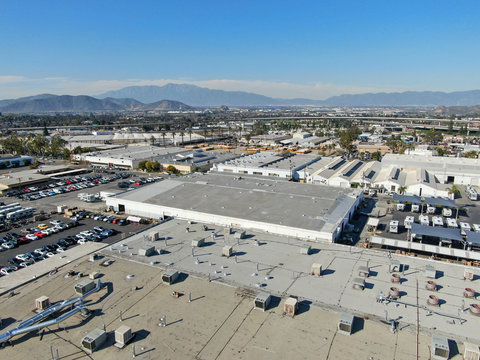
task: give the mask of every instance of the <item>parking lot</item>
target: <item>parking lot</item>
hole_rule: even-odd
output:
[[[99,199],[100,192],[116,193],[147,184],[162,179],[145,176],[136,176],[125,172],[120,173],[93,173],[82,176],[66,177],[49,181],[49,182],[19,189],[2,198],[6,205],[17,203],[23,208],[33,208],[35,215],[26,218],[13,221],[6,221],[5,229],[0,234],[0,268],[10,266],[8,259],[14,258],[18,255],[33,252],[37,249],[42,249],[51,252],[50,257],[56,253],[53,248],[45,249],[47,245],[58,244],[59,239],[67,239],[72,245],[62,247],[66,249],[76,246],[82,246],[77,244],[78,238],[71,239],[82,232],[90,231],[96,226],[114,230],[115,234],[107,236],[103,235],[101,241],[105,243],[112,243],[144,228],[145,225],[135,223],[122,225],[86,218],[80,219],[78,226],[69,228],[29,241],[16,241],[17,245],[13,248],[6,249],[2,245],[10,240],[12,236],[17,239],[24,237],[28,234],[38,233],[38,225],[43,224],[51,228],[55,226],[49,222],[56,220],[68,225],[72,220],[57,213],[57,205],[64,205],[69,208],[83,209],[97,213],[105,213],[105,203]],[[96,201],[89,202],[83,201],[79,194],[96,194]],[[35,216],[40,214],[46,219],[34,221]],[[117,184],[125,182],[122,187]],[[107,215],[120,216],[111,213]],[[100,231],[96,235],[101,236]],[[10,236],[6,234],[14,233]]]
[[[24,244],[19,243],[17,247],[0,252],[0,267],[10,266],[8,260],[19,254],[24,254],[28,252],[32,252],[36,249],[56,243],[62,238],[73,237],[81,232],[90,230],[97,226],[100,226],[106,229],[111,229],[115,230],[116,234],[103,239],[101,243],[112,243],[131,234],[135,233],[145,228],[146,225],[135,223],[131,223],[123,226],[106,222],[89,219],[83,219],[79,221],[79,225],[42,238],[37,239]],[[51,227],[50,221],[57,220],[68,223],[69,219],[65,218],[60,215],[52,216],[47,220],[30,224],[27,226],[32,227],[37,226],[42,223]],[[9,231],[14,232],[21,236],[26,235],[21,233],[22,228],[20,228]],[[7,232],[0,233],[0,237],[5,236]],[[69,247],[70,248],[74,246],[83,246],[81,245],[74,245]]]

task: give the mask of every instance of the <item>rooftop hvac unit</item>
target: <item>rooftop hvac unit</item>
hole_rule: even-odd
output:
[[[392,260],[389,266],[389,269],[390,273],[398,272],[402,272],[403,266],[398,260]]]
[[[465,268],[467,269],[464,269],[464,280],[468,280],[473,281],[475,279],[475,275],[473,271],[469,269]]]
[[[317,276],[321,276],[322,270],[322,265],[318,263],[313,263],[311,267],[311,269],[310,274],[313,275]]]
[[[139,255],[142,256],[148,257],[149,256],[154,255],[155,251],[155,247],[151,246],[153,247],[144,248],[140,248],[138,252]]]
[[[436,279],[437,273],[436,269],[431,265],[426,265],[425,268],[425,276],[428,278]]]
[[[263,311],[267,310],[270,302],[271,301],[271,297],[269,294],[265,293],[259,293],[254,300],[254,309],[260,309]]]
[[[480,360],[480,350],[479,346],[474,344],[465,342],[464,345],[464,354],[463,358],[466,360]]]
[[[153,232],[149,234],[149,237],[150,241],[154,242],[154,241],[158,240],[159,236],[158,232]]]
[[[107,338],[107,334],[106,332],[102,330],[97,328],[92,331],[83,338],[81,343],[83,347],[89,351],[91,353],[96,350],[100,348],[101,345],[105,342]]]
[[[100,273],[98,272],[93,272],[89,274],[89,278],[90,280],[94,280],[100,277]]]
[[[162,276],[162,282],[165,284],[172,285],[178,279],[179,275],[179,274],[176,270],[172,269],[168,269]]]
[[[284,306],[284,312],[285,314],[293,317],[296,313],[298,309],[298,300],[296,297],[290,296],[290,297],[286,299]]]
[[[244,239],[246,235],[246,232],[244,231],[236,231],[234,235],[235,239]]]
[[[397,211],[404,211],[405,209],[405,204],[401,203],[397,203],[396,206]]]
[[[89,279],[86,279],[76,284],[74,288],[75,292],[80,295],[83,295],[92,290],[95,288],[95,282]]]
[[[436,335],[432,335],[432,344],[431,351],[432,359],[437,360],[441,360],[448,359],[449,357],[449,350],[448,339],[445,337]]]
[[[198,237],[198,238],[193,239],[191,245],[193,247],[200,247],[204,245],[205,239],[205,238]]]
[[[351,335],[353,327],[354,320],[355,316],[347,313],[341,313],[340,316],[338,323],[338,333],[340,333],[346,335]]]
[[[228,227],[226,228],[224,228],[224,235],[228,235],[232,234],[232,228]]]
[[[233,255],[233,250],[232,246],[227,245],[222,248],[222,256],[224,256],[228,258]]]
[[[35,309],[38,310],[42,311],[49,307],[50,306],[50,302],[48,297],[46,296],[41,296],[35,300]]]
[[[412,204],[411,208],[412,212],[419,212],[420,210],[420,205],[416,204]]]
[[[354,278],[353,283],[353,288],[359,290],[364,290],[365,284],[365,280],[362,278]]]
[[[358,269],[358,275],[365,278],[369,277],[369,268],[366,266],[360,266]]]
[[[115,343],[114,345],[119,348],[123,348],[127,345],[129,341],[131,341],[134,336],[132,333],[131,328],[127,326],[123,325],[116,330],[115,331]]]
[[[300,254],[309,255],[311,250],[311,246],[306,244],[305,244],[300,247]]]

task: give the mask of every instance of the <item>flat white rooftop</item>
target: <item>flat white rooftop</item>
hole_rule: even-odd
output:
[[[155,212],[153,208],[147,205],[153,205],[184,210],[187,214],[179,217],[188,218],[188,214],[194,212],[250,221],[303,229],[331,234],[335,232],[337,226],[348,214],[358,201],[361,191],[356,189],[346,189],[327,187],[273,180],[266,178],[240,177],[213,173],[208,175],[193,174],[152,184],[136,190],[123,193],[107,198],[107,206],[114,206],[125,203],[125,212],[142,215],[142,211]]]

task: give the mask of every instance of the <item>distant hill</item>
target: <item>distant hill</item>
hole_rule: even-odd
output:
[[[434,114],[439,115],[447,116],[456,115],[473,115],[478,116],[480,113],[480,105],[475,105],[477,106],[450,106],[448,107],[444,106],[440,106],[436,108],[433,110]]]
[[[480,90],[447,93],[426,91],[422,92],[382,93],[372,93],[334,96],[324,100],[300,99],[279,99],[246,92],[214,90],[186,84],[169,84],[162,86],[133,86],[114,91],[110,91],[98,96],[98,98],[112,97],[117,98],[132,98],[144,102],[155,102],[165,98],[183,102],[192,106],[213,106],[217,107],[222,105],[231,106],[292,105],[342,106],[455,106],[470,106],[480,104]]]
[[[273,105],[278,104],[276,100],[265,96],[247,92],[215,90],[200,87],[192,85],[180,84],[169,84],[162,86],[132,86],[114,91],[110,91],[96,97],[101,98],[111,97],[118,98],[132,98],[145,103],[152,103],[164,99],[169,99],[182,102],[194,106],[219,106],[223,105],[230,106],[246,106]]]
[[[188,110],[192,107],[177,101],[164,100],[151,104],[144,104],[134,99],[124,98],[111,98],[99,99],[85,95],[77,96],[63,95],[61,96],[46,94],[36,96],[14,99],[4,100],[0,102],[0,112],[5,113],[37,113],[60,112],[74,112],[78,113],[87,112],[100,112],[141,111],[163,111]]]
[[[181,102],[177,101],[166,100],[163,100],[149,104],[142,105],[142,109],[145,111],[183,111],[192,109],[191,107]]]
[[[123,110],[124,107],[110,100],[105,99],[101,100],[88,96],[73,96],[67,95],[57,96],[53,95],[46,97],[33,97],[25,100],[25,98],[16,100],[16,101],[7,103],[6,105],[0,104],[0,112],[5,113],[32,113],[55,112],[79,112],[102,111],[118,111]]]
[[[324,101],[325,104],[340,106],[409,106],[413,105],[420,106],[470,106],[480,104],[480,90],[470,90],[472,91],[452,92],[451,93],[426,91],[422,92],[413,92],[413,91],[398,93],[373,93],[350,95],[343,95],[331,97]]]

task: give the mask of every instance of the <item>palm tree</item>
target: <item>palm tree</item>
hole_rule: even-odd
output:
[[[176,145],[175,138],[176,132],[172,130],[171,132],[172,140],[173,145]]]
[[[190,145],[192,142],[192,134],[193,132],[191,128],[188,130]]]
[[[166,147],[165,136],[166,138],[166,132],[164,131],[162,131],[162,135],[163,143],[164,147]]]
[[[401,194],[405,194],[405,193],[407,189],[407,187],[405,186],[401,186],[398,188],[398,192]]]
[[[180,132],[180,134],[182,146],[184,145],[184,138],[185,134],[183,130]]]
[[[452,186],[446,189],[447,190],[449,195],[453,195],[453,199],[455,199],[455,197],[460,195],[461,194],[459,189],[456,185],[452,185]]]

